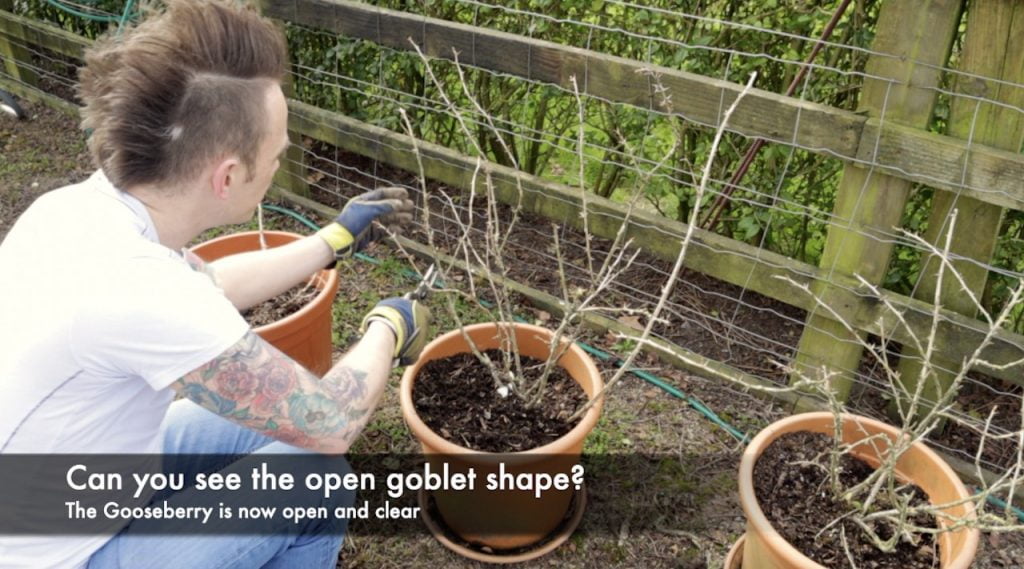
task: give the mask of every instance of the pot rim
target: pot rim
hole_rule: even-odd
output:
[[[319,270],[311,276],[318,291],[314,297],[295,312],[273,322],[256,327],[251,328],[254,333],[273,331],[279,328],[288,327],[315,310],[331,295],[331,291],[336,291],[339,284],[339,277],[337,268]],[[250,230],[222,235],[196,245],[189,250],[192,251],[203,246],[242,239],[246,239],[254,235],[258,236],[260,232]],[[273,230],[263,230],[264,235],[272,235],[278,237],[289,237],[293,239],[280,244],[284,245],[307,237],[296,232]],[[250,252],[246,250],[237,253]]]
[[[594,428],[600,416],[604,401],[603,397],[592,406],[573,429],[550,443],[534,448],[516,452],[494,452],[474,450],[452,442],[442,437],[427,426],[418,415],[412,400],[412,386],[422,367],[429,361],[421,356],[417,361],[406,369],[401,379],[400,392],[400,403],[404,417],[410,429],[427,447],[435,449],[446,455],[467,454],[498,456],[515,456],[530,457],[540,455],[567,454],[572,442],[580,441]],[[514,322],[486,322],[464,326],[467,332],[480,329],[495,328],[505,325],[528,332],[549,336],[554,333],[546,328],[530,324]],[[587,372],[592,377],[594,393],[600,393],[604,384],[600,373],[593,361],[575,342],[563,357],[571,353],[581,359]],[[427,354],[432,346],[439,344],[454,336],[462,336],[460,329],[456,328],[434,339],[424,349],[423,354]]]
[[[792,415],[771,423],[757,434],[747,447],[742,455],[738,479],[740,500],[748,525],[754,527],[768,539],[778,551],[792,562],[792,567],[803,569],[827,569],[806,556],[781,536],[769,521],[762,510],[754,492],[753,477],[754,465],[767,446],[782,434],[794,431],[793,426],[797,424],[825,419],[832,421],[835,414],[826,410]],[[970,495],[959,477],[937,453],[922,442],[914,443],[951,484],[962,497]],[[939,565],[945,569],[966,568],[972,563],[980,537],[978,529],[962,528],[954,531],[968,531],[963,550],[972,551],[965,565],[956,564],[957,558],[952,565]],[[899,429],[887,423],[852,413],[842,413],[843,421],[850,421],[895,435]],[[968,503],[964,506],[970,510],[969,515],[976,516],[972,504]],[[942,533],[936,539],[941,539]]]

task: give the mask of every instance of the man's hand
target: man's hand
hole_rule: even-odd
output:
[[[417,360],[428,340],[431,315],[428,307],[418,301],[397,297],[381,300],[364,318],[360,327],[360,332],[364,333],[371,322],[379,321],[388,325],[396,335],[396,348],[393,355],[398,361],[400,365],[408,365]]]
[[[383,225],[395,228],[412,220],[413,202],[409,199],[405,189],[397,187],[389,187],[374,190],[352,198],[333,222],[318,231],[318,235],[326,241],[335,251],[337,257],[348,256],[363,249],[379,237],[382,232],[373,224],[375,220]]]

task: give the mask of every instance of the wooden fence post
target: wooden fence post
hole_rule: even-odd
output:
[[[289,135],[291,139],[291,144],[286,152],[282,163],[273,180],[274,185],[294,194],[304,197],[310,197],[310,192],[306,177],[307,171],[301,135],[289,128]],[[282,90],[287,98],[293,98],[295,93],[291,64],[290,69],[282,84]],[[286,2],[292,12],[292,17],[284,20],[274,20],[283,35],[285,32],[286,21],[294,20],[295,2]],[[270,5],[275,3],[275,0],[261,0],[260,9],[263,14],[271,10]]]
[[[861,95],[860,110],[884,121],[924,130],[933,114],[941,68],[947,61],[962,13],[962,2],[958,0],[888,0],[882,4],[873,51],[892,56],[873,54],[867,64],[867,77]],[[911,185],[909,181],[877,173],[861,165],[847,164],[844,168],[820,265],[824,270],[849,276],[856,274],[875,284],[882,283],[893,246],[888,236],[899,223]],[[794,363],[793,383],[803,374],[814,376],[823,370],[833,375],[832,386],[843,400],[848,396],[862,353],[862,347],[843,325],[824,316],[820,307],[808,316]],[[862,144],[873,145],[873,140],[862,140]]]
[[[34,88],[38,86],[38,75],[31,67],[31,53],[25,48],[25,39],[23,31],[15,23],[0,27],[0,56],[4,61],[4,69],[15,81]],[[13,12],[13,0],[0,0],[0,10]]]
[[[954,87],[955,91],[972,97],[955,97],[951,106],[948,135],[1017,153],[1024,131],[1024,119],[1020,110],[990,103],[994,101],[1024,108],[1024,89],[1016,85],[1024,81],[1024,5],[1017,0],[974,0],[970,4],[960,68],[973,76],[959,76]],[[980,300],[984,292],[988,275],[985,265],[991,261],[1001,225],[1003,208],[952,192],[936,190],[925,236],[928,241],[941,249],[945,242],[952,210],[959,210],[951,238],[950,253],[966,259],[952,263],[971,292]],[[923,402],[934,402],[949,388],[962,363],[939,355],[932,356],[932,372],[922,377],[923,366],[922,355],[904,344],[899,369],[900,376],[906,392],[913,393],[918,382],[927,381],[922,390]],[[977,308],[970,298],[950,276],[947,269],[938,302],[945,307],[971,317],[977,316]],[[922,256],[922,268],[913,296],[926,302],[935,302],[939,261],[933,255]],[[919,413],[925,413],[930,407],[922,404]],[[894,401],[889,412],[896,414]]]

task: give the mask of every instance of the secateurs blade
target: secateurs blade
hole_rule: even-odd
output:
[[[405,298],[412,300],[424,301],[429,295],[433,289],[438,279],[439,274],[435,265],[431,264],[423,275],[419,284],[410,292],[405,294]]]

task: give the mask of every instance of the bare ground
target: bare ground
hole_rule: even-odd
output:
[[[605,475],[579,530],[569,543],[526,567],[721,567],[727,549],[743,531],[743,519],[736,493],[735,477],[742,446],[683,401],[635,377],[628,378],[608,400],[600,425],[587,442],[588,454],[629,454],[660,457],[668,467],[668,475],[647,480],[651,506],[642,514],[652,519],[631,519],[627,511],[601,507],[602,503],[615,503],[616,477]],[[74,120],[40,105],[24,102],[31,120],[19,122],[0,114],[0,239],[20,213],[39,193],[84,178],[91,170],[83,138]],[[375,568],[422,567],[477,567],[483,564],[467,561],[445,550],[424,529],[392,535],[378,533],[353,522],[339,562],[345,566]],[[352,341],[359,318],[377,299],[405,292],[410,284],[390,266],[356,262],[346,265],[335,311],[335,337],[338,355]],[[750,433],[787,411],[711,380],[660,365],[650,358],[639,364],[715,410],[725,420]],[[362,453],[414,452],[418,450],[404,426],[397,406],[397,376],[355,450]],[[1024,536],[985,534],[974,566],[982,568],[1019,567],[1024,556]],[[594,336],[586,340],[606,350],[613,349],[614,338]],[[308,229],[289,219],[278,219],[275,226],[307,233]],[[543,314],[525,305],[521,310],[543,320]],[[373,253],[386,260],[388,249],[378,247]],[[702,298],[697,306],[714,304],[713,298]],[[619,481],[631,481],[634,473],[624,472]],[[622,492],[637,491],[623,486]]]

